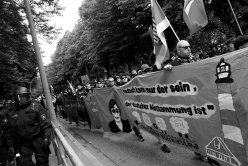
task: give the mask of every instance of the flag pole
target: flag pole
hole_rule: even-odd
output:
[[[169,21],[169,25],[171,28],[178,41],[180,41],[180,40],[176,33],[174,29],[170,23]],[[159,4],[157,6],[159,7],[161,11],[163,11]],[[159,3],[155,0],[153,0],[157,2],[155,3]],[[163,17],[168,18],[166,16]],[[163,15],[165,14],[163,13],[162,13]]]
[[[170,23],[170,26],[178,41],[179,43],[180,40],[176,33]]]
[[[242,36],[243,34],[243,33],[237,19],[231,4],[230,1],[231,0],[227,0],[231,9],[232,13],[233,14],[238,27],[241,34]]]

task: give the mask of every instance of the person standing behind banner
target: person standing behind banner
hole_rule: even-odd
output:
[[[80,105],[79,110],[82,114],[82,117],[81,118],[86,120],[88,124],[90,129],[91,129],[91,122],[88,112],[86,108],[86,106],[83,99],[84,96],[83,95],[84,92],[82,91],[84,90],[82,86],[78,91],[77,96],[81,106]],[[89,93],[91,93],[90,90]]]
[[[68,96],[67,92],[64,92],[61,96],[62,104],[62,108],[63,112],[62,110],[64,116],[63,117],[67,122],[68,118],[67,109],[65,108],[66,100],[67,96]]]
[[[233,43],[235,50],[237,50],[248,47],[248,35],[240,35],[242,36],[238,36],[233,42]]]
[[[165,71],[166,70],[170,70],[175,66],[181,65],[185,63],[189,63],[196,62],[197,60],[192,54],[191,52],[190,45],[187,40],[181,40],[177,43],[176,48],[176,52],[175,59],[173,60],[168,64],[164,66]],[[207,156],[207,160],[210,165],[214,165],[219,166],[220,164],[216,161],[208,157]],[[206,157],[199,153],[195,152],[194,152],[197,157],[202,160],[205,161]]]
[[[170,153],[171,151],[168,146],[164,143],[160,137],[156,137],[158,140],[161,147],[161,150],[166,153]],[[151,67],[147,64],[142,64],[140,68],[141,68],[142,72],[142,74],[143,74],[147,73],[152,72],[153,68]],[[138,122],[136,121],[137,126],[139,126]]]
[[[62,118],[67,120],[65,113],[63,109],[63,105],[62,98],[63,93],[61,91],[61,93],[57,95],[57,97],[56,102],[58,111],[62,117]]]
[[[109,77],[108,81],[108,85],[106,86],[110,87],[114,87],[116,84],[114,78],[110,77]]]
[[[57,104],[57,96],[55,95],[53,96],[52,97],[52,102],[54,107],[54,111],[57,118],[60,117],[61,117],[61,115],[58,109]]]
[[[196,62],[197,60],[191,53],[190,45],[189,45],[188,41],[184,40],[182,40],[178,42],[176,47],[176,51],[177,53],[172,61],[166,65],[164,67],[165,70],[169,70],[172,69],[173,66],[177,66],[185,63],[189,63]]]
[[[73,124],[72,123],[73,120],[76,124],[76,126],[79,126],[78,108],[77,107],[77,96],[72,93],[71,89],[68,89],[68,95],[65,100],[65,109],[68,117],[69,123],[69,124]]]
[[[132,70],[131,74],[131,78],[135,78],[133,77],[137,76],[137,71],[136,70]]]
[[[147,64],[142,64],[140,68],[141,68],[142,74],[144,74],[152,71],[152,67],[151,67]]]

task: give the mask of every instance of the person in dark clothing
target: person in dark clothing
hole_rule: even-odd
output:
[[[233,42],[233,43],[235,50],[237,50],[248,47],[248,35],[241,35],[237,37]]]
[[[62,117],[63,118],[65,118],[63,114],[65,114],[63,112],[62,99],[62,94],[58,94],[56,100],[57,107],[58,111]]]
[[[177,53],[172,61],[166,65],[164,67],[165,70],[169,70],[174,66],[176,66],[181,65],[185,63],[189,63],[196,62],[197,60],[191,53],[191,51],[189,43],[186,40],[182,40],[178,42],[176,47],[177,51],[176,51]]]
[[[90,129],[91,129],[91,121],[85,105],[83,98],[82,99],[79,95],[77,96],[79,104],[78,107],[78,113],[80,117],[83,121],[87,121],[88,124]]]
[[[44,107],[40,104],[36,102],[31,102],[31,95],[25,87],[17,87],[13,96],[16,104],[14,111],[11,112],[10,117],[10,122],[14,135],[16,146],[16,151],[20,152],[21,158],[21,166],[33,166],[35,165],[32,160],[32,154],[34,154],[36,161],[37,166],[49,166],[49,155],[50,151],[49,147],[50,143],[50,139],[52,130],[52,126],[50,120]]]
[[[2,109],[0,111],[0,166],[6,166],[6,164],[12,162],[14,158],[15,153],[14,150],[14,141],[9,121],[9,117],[7,111],[8,110]]]
[[[42,95],[41,97],[40,104],[45,108],[46,108],[45,101],[45,97]]]
[[[64,107],[65,97],[62,93],[58,96],[57,102],[58,106],[58,108],[62,116],[62,118],[66,120],[67,122],[68,116],[67,118],[67,114]]]
[[[69,124],[72,124],[72,122],[75,122],[78,127],[79,125],[79,120],[78,109],[78,105],[77,96],[73,94],[71,90],[68,90],[67,98],[66,96],[63,101],[65,111],[67,115],[69,122]]]
[[[57,98],[55,94],[53,97],[52,95],[52,101],[54,109],[55,115],[57,118],[60,117],[61,117],[59,111],[58,113],[57,102]]]

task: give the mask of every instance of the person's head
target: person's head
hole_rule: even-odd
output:
[[[121,113],[119,108],[115,100],[113,99],[111,99],[109,103],[109,110],[112,115],[113,115],[114,119],[114,120],[118,122],[121,121]]]
[[[85,90],[88,94],[88,92],[92,92],[92,88],[91,84],[87,83],[85,86]]]
[[[8,109],[13,107],[14,105],[13,106],[14,102],[11,100],[7,100],[5,103],[5,107]]]
[[[190,43],[189,45],[188,41],[184,40],[180,40],[177,44],[176,46],[177,54],[180,58],[186,59],[190,57],[189,56],[191,55]]]
[[[135,77],[137,75],[137,71],[136,70],[132,70],[131,75],[133,77]]]
[[[248,47],[248,35],[240,35],[242,36],[238,36],[233,42],[235,50],[237,50]]]
[[[121,85],[121,78],[118,76],[116,76],[116,83],[117,85]]]
[[[29,106],[31,103],[31,94],[29,90],[25,87],[23,87],[17,86],[14,91],[13,98],[17,107],[24,107],[22,108]]]
[[[151,71],[151,67],[147,64],[143,64],[141,67],[142,72],[145,73],[150,72]]]
[[[99,81],[99,88],[104,88],[104,84],[102,80],[100,83]]]
[[[108,81],[108,85],[112,87],[113,86],[115,85],[115,81],[113,77],[109,77]]]
[[[121,83],[123,85],[128,82],[128,80],[126,76],[122,76]]]
[[[128,82],[129,81],[131,80],[131,76],[127,74],[126,77]]]

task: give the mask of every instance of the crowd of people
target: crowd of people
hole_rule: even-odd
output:
[[[117,86],[121,86],[125,84],[131,80],[133,78],[138,75],[141,75],[145,73],[150,72],[152,71],[152,67],[147,64],[142,64],[139,70],[132,70],[132,72],[130,73],[114,74],[116,75],[111,76],[108,78],[100,78],[97,82],[97,79],[93,79],[89,82],[86,84],[82,85],[78,85],[76,89],[76,91],[84,89],[82,90],[85,90],[91,88],[103,88]]]
[[[174,55],[168,60],[162,64],[161,63],[162,68],[160,69],[159,69],[154,65],[149,66],[148,64],[142,64],[137,70],[133,70],[129,73],[115,74],[107,78],[100,78],[99,80],[95,79],[92,79],[88,84],[82,85],[77,86],[76,91],[87,91],[87,89],[97,88],[101,88],[117,86],[121,86],[125,84],[130,81],[130,80],[136,76],[141,75],[148,72],[154,72],[160,70],[166,70],[171,69],[173,65],[174,66],[180,65],[184,63],[188,63],[195,62],[200,60],[199,56],[196,56],[191,53],[190,45],[187,40],[182,40],[177,43],[176,48],[175,55]],[[231,41],[229,41],[228,48],[229,52],[237,50],[248,46],[248,35],[241,35]]]
[[[50,151],[49,147],[51,138],[52,127],[51,122],[46,109],[45,108],[44,100],[40,100],[40,102],[31,99],[31,94],[27,88],[17,86],[13,94],[13,100],[0,101],[0,166],[13,165],[15,159],[19,158],[21,160],[15,160],[18,162],[18,166],[31,166],[35,165],[42,166],[49,166],[49,155]],[[82,97],[85,96],[95,88],[101,88],[117,86],[121,86],[125,84],[133,78],[139,75],[149,72],[157,71],[156,67],[152,67],[147,64],[143,64],[138,71],[134,70],[129,74],[116,75],[108,78],[102,79],[98,81],[94,80],[83,86],[77,86],[74,94],[69,88],[64,92],[54,95],[54,102],[56,116],[61,117],[69,121],[69,123],[75,122],[79,126],[79,118],[85,118],[85,119],[91,127],[91,122],[85,107]],[[185,40],[182,40],[177,43],[176,47],[177,53],[171,60],[164,64],[162,64],[162,69],[168,71],[173,70],[173,66],[177,66],[186,63],[191,63],[199,60],[193,56],[192,56],[189,42]],[[248,47],[248,35],[243,35],[236,38],[234,42],[232,43],[235,50]],[[202,154],[196,153],[194,154],[202,159],[207,161],[212,165],[220,165],[217,161],[207,157]],[[66,110],[66,103],[75,102],[82,103],[81,107],[77,105],[77,109]],[[140,141],[143,143],[144,139],[138,127],[133,127],[132,129]],[[161,146],[161,150],[167,153],[171,151],[166,145],[162,139],[158,138]],[[33,163],[32,158],[33,153],[35,157],[36,164]]]
[[[95,79],[83,86],[80,85],[75,89],[78,94],[82,96],[85,96],[95,88],[104,88],[117,86],[121,86],[125,84],[135,77],[139,75],[141,75],[150,72],[158,71],[158,69],[154,66],[149,66],[148,64],[144,64],[142,65],[141,65],[138,71],[134,70],[129,74],[125,74],[115,75],[108,78],[102,79],[98,81]],[[189,42],[185,40],[182,40],[177,43],[176,48],[176,54],[170,60],[163,64],[162,65],[162,70],[172,70],[173,66],[176,66],[181,65],[185,63],[191,63],[200,60],[198,57],[194,57],[191,51]],[[237,38],[231,43],[231,47],[237,50],[248,46],[248,35],[244,35]],[[195,152],[195,156],[200,159],[208,162],[212,165],[220,165],[217,161],[203,155]],[[170,153],[171,151],[165,143],[161,138],[157,137],[160,143],[161,149],[163,152]],[[144,141],[143,137],[140,133],[139,128],[135,128],[133,129],[138,137],[142,141]]]
[[[78,125],[79,127],[79,121],[86,121],[91,129],[91,122],[89,118],[88,112],[86,111],[86,107],[84,103],[82,94],[77,93],[73,93],[73,91],[72,90],[68,88],[65,92],[62,92],[56,95],[53,95],[53,104],[55,112],[56,117],[62,118],[69,122],[69,124],[73,124],[74,121],[77,127]]]

